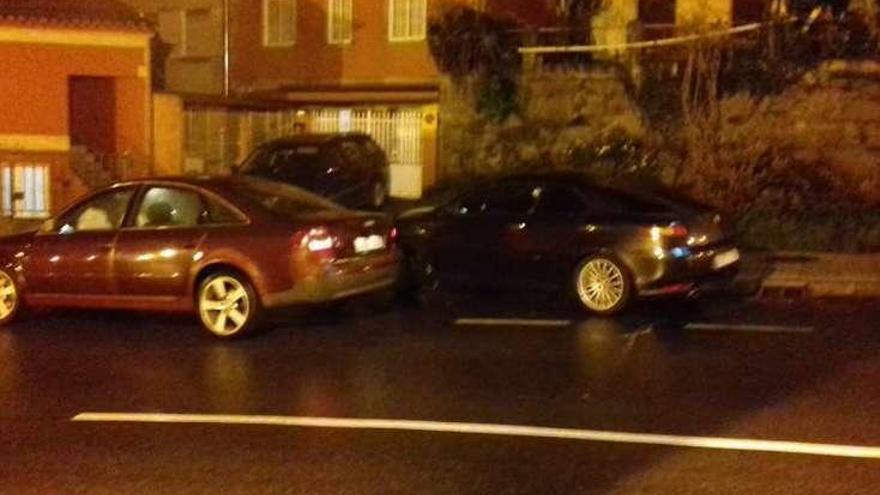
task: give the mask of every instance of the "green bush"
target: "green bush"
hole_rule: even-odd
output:
[[[477,108],[480,113],[497,122],[502,121],[517,111],[517,79],[521,65],[521,58],[518,52],[520,42],[517,23],[511,18],[495,16],[468,6],[453,6],[430,20],[428,30],[428,44],[430,52],[440,71],[451,76],[454,81],[460,82],[466,78],[474,77],[478,84]]]

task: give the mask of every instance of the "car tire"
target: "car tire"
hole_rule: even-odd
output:
[[[573,276],[573,284],[574,294],[581,306],[588,311],[595,314],[606,316],[617,314],[623,311],[631,299],[634,289],[632,279],[626,267],[615,257],[608,255],[594,255],[586,258],[578,264]]]
[[[396,289],[399,298],[405,301],[413,302],[417,302],[423,295],[437,292],[439,285],[435,268],[432,262],[422,255],[411,253],[405,253],[403,256],[403,266]]]
[[[0,269],[0,326],[5,326],[11,324],[20,316],[21,312],[22,300],[19,288],[14,276],[4,269]]]
[[[254,288],[247,278],[237,272],[224,270],[213,273],[203,279],[199,285],[196,297],[196,304],[202,328],[212,336],[224,340],[230,340],[240,338],[255,333],[259,325],[262,309]]]

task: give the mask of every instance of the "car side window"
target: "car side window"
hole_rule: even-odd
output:
[[[575,214],[584,212],[586,208],[585,202],[583,196],[574,189],[567,186],[551,185],[546,187],[542,188],[538,204],[535,211],[539,214],[554,216]]]
[[[528,184],[507,184],[498,186],[493,186],[485,190],[472,192],[460,200],[455,212],[460,215],[516,215],[527,214],[531,212],[540,193],[540,189]]]
[[[118,229],[122,224],[134,191],[131,187],[123,190],[112,190],[97,196],[87,201],[73,210],[66,213],[55,223],[58,227],[57,232],[61,234],[70,234],[78,232],[86,232],[105,231]]]
[[[630,209],[625,200],[612,192],[599,187],[584,188],[584,195],[586,203],[586,209],[590,212],[595,214],[620,215]]]
[[[339,145],[340,152],[347,162],[356,167],[362,167],[367,165],[368,157],[363,148],[358,143],[351,141],[344,141]]]
[[[370,162],[375,166],[380,168],[385,166],[388,159],[385,155],[385,153],[379,145],[371,139],[368,139],[363,142],[364,149],[370,158]]]
[[[205,198],[205,206],[207,218],[203,223],[216,224],[239,224],[246,223],[247,219],[240,213],[214,199]]]
[[[152,187],[144,195],[135,218],[135,226],[141,228],[193,227],[203,223],[207,214],[200,196],[197,192],[183,189],[164,187]]]

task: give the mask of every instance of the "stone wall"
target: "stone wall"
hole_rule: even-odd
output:
[[[441,85],[438,162],[441,182],[461,176],[502,172],[519,166],[559,160],[574,144],[593,142],[608,131],[621,130],[636,136],[641,135],[643,130],[639,111],[628,94],[624,80],[616,71],[609,69],[594,69],[586,71],[551,72],[531,72],[521,77],[519,88],[519,112],[502,123],[491,122],[474,111],[477,89],[472,81],[457,84],[445,79]]]
[[[490,122],[474,112],[474,84],[456,86],[447,81],[442,84],[440,110],[440,181],[464,175],[493,173],[549,162],[557,163],[574,144],[596,142],[611,130],[621,130],[635,137],[646,135],[639,109],[632,99],[622,76],[613,70],[599,68],[576,72],[532,72],[522,77],[520,88],[520,113],[500,124]],[[759,100],[741,95],[726,98],[722,103],[721,147],[756,156],[769,149],[784,149],[800,162],[824,164],[855,180],[864,196],[880,202],[880,62],[832,62],[807,75],[804,80],[778,95]]]

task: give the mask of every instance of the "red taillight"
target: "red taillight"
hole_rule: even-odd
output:
[[[665,226],[655,226],[651,228],[651,235],[654,241],[658,241],[662,238],[685,238],[689,235],[689,231],[685,225],[678,223],[672,223]]]
[[[666,227],[665,234],[670,237],[676,237],[683,238],[688,236],[689,232],[686,226],[682,224],[677,223],[673,223]]]
[[[320,258],[332,258],[335,254],[338,241],[326,227],[314,227],[296,233],[292,238],[292,242],[294,249],[304,253],[318,256]]]
[[[392,227],[389,232],[388,239],[389,237],[389,241],[393,242],[397,240],[398,235],[398,231],[396,227]]]
[[[312,252],[322,252],[334,249],[335,241],[334,237],[328,232],[326,228],[320,227],[310,229],[303,239],[303,243],[308,250]]]

